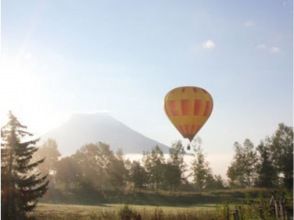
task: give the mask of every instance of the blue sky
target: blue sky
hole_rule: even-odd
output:
[[[253,140],[256,144],[267,135],[271,135],[280,121],[292,126],[293,120],[293,6],[290,0],[274,0],[174,1],[118,1],[111,0],[99,1],[47,0],[39,1],[3,0],[2,5],[2,63],[0,96],[2,103],[0,112],[2,122],[6,111],[11,108],[35,133],[40,134],[64,121],[74,112],[93,112],[106,111],[132,128],[150,137],[167,144],[181,138],[165,115],[163,109],[163,98],[168,91],[176,86],[193,85],[205,88],[211,93],[214,99],[214,110],[209,120],[199,133],[206,153],[211,154],[233,154],[233,141],[242,141],[247,137]]]

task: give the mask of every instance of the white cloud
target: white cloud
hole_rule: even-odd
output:
[[[245,28],[246,27],[251,27],[255,26],[255,22],[250,20],[246,21],[244,23]]]
[[[277,47],[274,46],[270,48],[270,52],[273,53],[279,53],[280,52],[280,48],[278,47]]]
[[[256,45],[256,48],[259,50],[264,50],[270,53],[275,54],[280,52],[281,50],[279,47],[275,46],[267,46],[267,45],[263,43],[261,44]]]
[[[202,47],[205,49],[212,49],[216,47],[216,46],[215,42],[211,40],[206,40],[208,41],[203,42]]]

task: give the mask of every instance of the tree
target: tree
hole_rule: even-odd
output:
[[[71,186],[71,188],[76,188],[85,192],[93,192],[98,191],[102,192],[107,190],[120,189],[124,187],[127,176],[127,171],[124,164],[123,156],[122,152],[119,152],[115,155],[110,149],[109,145],[100,142],[96,144],[87,144],[81,147],[75,154],[68,158],[63,158],[58,162],[58,166],[56,172],[56,180],[60,186],[61,185]],[[70,182],[75,180],[75,182],[73,183]],[[70,172],[68,174],[65,172]]]
[[[131,164],[131,166],[129,172],[130,181],[134,184],[135,188],[142,188],[147,184],[148,176],[147,172],[146,171],[142,165],[137,161],[133,161]]]
[[[83,175],[80,169],[80,167],[76,160],[71,156],[69,157],[65,157],[58,161],[56,165],[56,173],[55,177],[56,181],[56,187],[68,191],[73,189],[77,189],[82,185],[81,183],[83,179]]]
[[[87,144],[81,147],[72,157],[75,163],[78,167],[79,173],[79,182],[80,188],[87,191],[94,190],[103,191],[107,189],[111,188],[108,172],[109,165],[111,161],[110,158],[113,157],[113,152],[110,150],[108,145],[101,143],[96,144]]]
[[[40,172],[36,172],[36,168],[45,160],[41,159],[31,163],[32,155],[39,149],[34,146],[39,139],[28,140],[32,134],[26,131],[26,126],[22,125],[10,111],[8,122],[5,126],[1,128],[1,136],[3,141],[1,144],[1,208],[1,219],[10,220],[26,219],[26,213],[32,211],[35,207],[39,198],[43,196],[47,190],[48,181],[46,175],[42,176]]]
[[[182,144],[179,140],[177,142],[173,144],[169,151],[170,157],[169,161],[165,164],[164,164],[163,168],[164,184],[165,188],[169,188],[170,190],[174,190],[179,187],[183,179],[184,179],[183,174],[185,171],[185,166],[183,158],[184,153],[184,149]]]
[[[34,154],[34,158],[36,161],[41,159],[45,157],[45,161],[38,167],[39,169],[43,174],[48,174],[46,173],[53,175],[56,171],[56,167],[58,160],[58,159],[61,155],[59,151],[58,152],[58,147],[56,141],[53,139],[47,139],[40,147],[39,145],[39,150]]]
[[[278,178],[277,171],[273,164],[272,159],[272,153],[271,153],[269,144],[264,144],[266,143],[262,142],[258,145],[257,150],[259,154],[258,161],[258,162],[256,166],[257,170],[257,178],[256,185],[260,187],[268,187],[268,188],[276,186]]]
[[[181,171],[178,166],[175,165],[170,162],[168,162],[161,165],[162,175],[162,177],[161,188],[165,189],[174,190],[178,188],[180,186],[181,182]]]
[[[123,156],[123,152],[120,150],[118,150],[115,155],[111,154],[109,158],[110,162],[108,168],[108,174],[110,182],[113,188],[118,190],[123,188],[125,185],[126,181],[128,177],[128,172],[125,166],[125,164]]]
[[[148,173],[148,177],[149,183],[150,183],[152,188],[157,189],[161,186],[162,186],[164,177],[164,169],[163,165],[165,162],[163,155],[163,153],[159,147],[160,146],[155,146],[154,150],[153,148],[151,152],[152,153],[145,153],[143,157],[143,161],[144,165],[145,168]]]
[[[222,177],[220,176],[222,175],[216,175],[208,174],[207,178],[206,179],[206,189],[223,189],[225,188],[224,183],[224,181]]]
[[[200,145],[199,145],[195,148],[194,146],[195,154],[195,158],[192,164],[193,180],[193,181],[195,185],[198,190],[202,190],[207,188],[207,185],[209,181],[212,177],[211,170],[208,163],[205,159],[205,157],[203,153]]]
[[[289,189],[292,189],[293,185],[293,127],[290,127],[283,124],[279,124],[279,126],[274,135],[272,136],[271,141],[270,148],[273,155],[273,158],[272,158],[274,165],[278,171],[281,175],[282,182],[285,187]]]
[[[248,187],[253,186],[254,183],[256,178],[256,173],[257,155],[255,151],[253,143],[248,139],[245,139],[243,146],[237,142],[236,141],[234,145],[235,149],[235,154],[233,162],[231,164],[228,169],[227,174],[230,180],[230,184],[232,185],[244,187]]]
[[[37,161],[43,158],[45,158],[44,162],[38,166],[38,168],[42,174],[48,174],[49,184],[49,191],[55,187],[56,183],[56,167],[58,163],[58,160],[61,155],[59,151],[58,152],[58,147],[56,141],[53,139],[48,139],[38,147],[38,151],[35,153],[33,157],[33,161]]]
[[[171,162],[172,164],[177,166],[182,170],[184,170],[185,166],[183,158],[184,152],[185,154],[184,148],[181,142],[182,141],[176,141],[172,146],[169,151]]]

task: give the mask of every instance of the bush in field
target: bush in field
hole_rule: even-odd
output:
[[[153,213],[151,217],[152,220],[163,220],[164,218],[164,213],[162,209],[158,208],[156,208]]]
[[[130,220],[134,218],[135,218],[136,214],[133,210],[128,207],[128,205],[125,205],[124,207],[119,210],[118,214],[121,220]]]

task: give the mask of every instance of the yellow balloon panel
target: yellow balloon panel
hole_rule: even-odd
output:
[[[197,87],[180,87],[172,90],[166,95],[164,102],[164,108],[167,115],[173,124],[182,135],[187,138],[191,141],[199,130],[205,123],[209,117],[212,111],[213,105],[213,101],[211,95],[205,90],[201,88]]]

